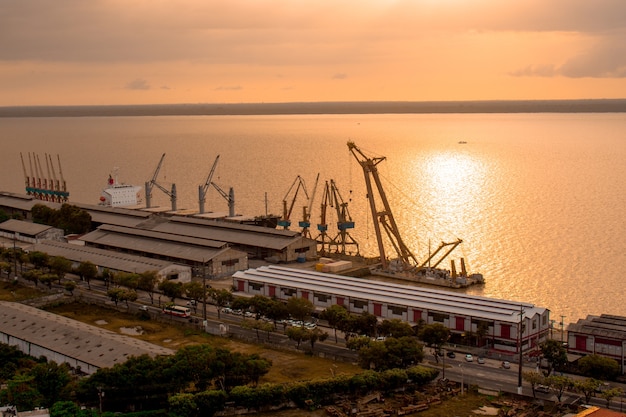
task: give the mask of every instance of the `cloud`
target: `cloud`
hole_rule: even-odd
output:
[[[238,86],[220,86],[214,89],[214,91],[235,91],[242,90],[242,87],[237,85]]]
[[[126,84],[125,89],[132,90],[150,90],[151,88],[147,81],[143,79],[136,79]]]
[[[332,76],[332,79],[346,79],[348,77],[347,74],[343,73],[337,73]]]
[[[560,76],[570,78],[626,78],[626,35],[615,35],[610,38],[604,38],[598,41],[591,47],[567,59],[562,65],[558,66],[553,64],[541,65],[531,65],[521,69],[511,72],[510,75],[517,77],[551,77]]]

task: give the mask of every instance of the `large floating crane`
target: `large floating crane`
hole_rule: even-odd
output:
[[[210,171],[204,184],[199,186],[199,213],[201,214],[205,213],[205,205],[207,192],[210,185],[218,162],[220,157],[219,153],[214,162]]]
[[[402,271],[409,274],[408,279],[432,284],[459,287],[475,283],[484,283],[483,276],[477,272],[468,276],[465,266],[464,260],[461,258],[461,275],[457,276],[454,260],[451,262],[452,272],[436,268],[456,247],[462,243],[461,238],[449,243],[443,242],[424,262],[419,263],[402,239],[378,174],[377,164],[385,160],[385,157],[368,157],[352,142],[348,142],[348,148],[363,169],[367,190],[367,196],[370,206],[379,249],[381,265],[383,270],[389,270],[389,261],[386,256],[384,244],[382,238],[382,230],[384,230],[398,256],[398,263]],[[375,191],[372,184],[372,178],[378,193],[378,199],[382,202],[383,208],[379,210],[376,204]],[[445,248],[447,248],[437,261],[435,257]]]
[[[411,252],[402,239],[394,217],[378,174],[377,165],[386,159],[385,157],[377,157],[371,158],[365,155],[352,141],[347,143],[348,148],[363,169],[367,190],[367,195],[369,202],[377,240],[382,268],[387,269],[389,265],[382,236],[382,230],[385,231],[398,256],[405,268],[419,263],[416,258]],[[383,206],[382,210],[377,209],[372,182],[372,178],[375,184],[378,194]]]
[[[177,202],[176,185],[172,183],[171,191],[168,190],[156,181],[164,159],[166,154],[163,153],[151,180],[145,183],[146,205],[147,208],[151,208],[152,190],[154,185],[170,197],[171,203],[172,211],[177,211]]]

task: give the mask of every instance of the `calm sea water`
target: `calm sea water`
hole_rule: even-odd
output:
[[[59,155],[72,202],[96,203],[109,173],[118,166],[120,181],[142,185],[152,177],[162,153],[167,153],[157,181],[168,190],[173,182],[178,188],[178,209],[198,210],[198,186],[204,183],[217,154],[221,155],[213,181],[226,191],[233,186],[238,215],[282,214],[282,202],[298,174],[305,180],[311,197],[318,172],[320,179],[312,206],[312,225],[319,223],[322,185],[333,178],[356,226],[350,233],[359,242],[362,254],[374,255],[378,252],[361,168],[346,146],[349,139],[368,155],[387,157],[378,167],[389,202],[404,239],[419,259],[425,259],[431,246],[458,238],[465,240],[454,256],[466,258],[470,270],[484,273],[486,285],[469,289],[470,293],[533,303],[551,309],[553,320],[571,322],[590,314],[608,313],[626,315],[626,275],[626,220],[626,113],[605,114],[539,114],[244,116],[53,118],[0,119],[2,162],[0,166],[0,190],[24,193],[24,179],[20,156],[32,152],[38,153],[45,170],[44,153]],[[213,189],[208,193],[207,211],[228,212],[226,201]],[[308,205],[300,193],[291,216],[294,226],[301,219],[302,207]],[[154,205],[170,207],[169,196],[155,188],[153,195]],[[329,210],[330,225],[336,220]]]

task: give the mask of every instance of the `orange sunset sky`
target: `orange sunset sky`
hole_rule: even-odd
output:
[[[255,103],[259,102],[479,100],[626,98],[626,0],[609,0],[259,0],[1,0],[0,5],[0,106],[183,103]]]

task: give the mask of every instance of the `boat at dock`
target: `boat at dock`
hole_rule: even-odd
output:
[[[118,169],[116,168],[113,173],[109,175],[107,182],[107,186],[102,190],[99,205],[110,207],[131,207],[140,205],[142,201],[141,194],[143,187],[130,184],[120,183],[117,178],[117,173]]]

